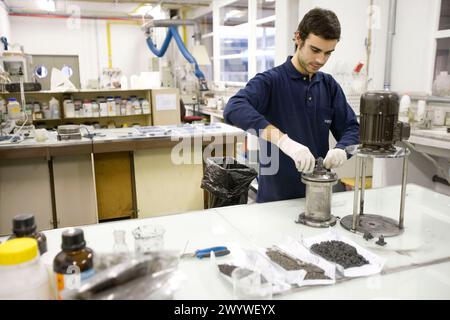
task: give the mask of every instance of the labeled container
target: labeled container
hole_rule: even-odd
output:
[[[49,106],[51,114],[50,113],[50,118],[55,119],[59,118],[60,116],[59,107],[60,109],[59,102],[55,97],[52,97],[49,102]]]
[[[92,116],[95,117],[99,117],[100,113],[99,105],[94,99],[91,103],[92,107]]]
[[[75,107],[74,102],[70,99],[68,99],[63,101],[64,116],[67,118],[74,118],[75,116]]]
[[[0,98],[0,117],[5,114],[7,113],[6,101],[4,99]]]
[[[84,238],[84,234],[82,230],[77,228],[73,228],[67,230],[62,233],[62,251],[57,254],[53,261],[53,270],[55,274],[56,282],[56,296],[58,300],[62,300],[61,292],[65,289],[78,289],[82,283],[94,275],[93,261],[94,253],[92,249],[86,247],[86,243]]]
[[[42,256],[47,250],[47,240],[45,234],[41,233],[42,232],[37,232],[37,228],[34,215],[30,214],[18,214],[13,219],[13,230],[12,228],[13,233],[9,239],[28,237],[36,239],[38,243],[39,252]]]
[[[113,97],[108,97],[107,100],[107,115],[110,116],[116,116],[116,110],[115,101]]]
[[[42,104],[42,111],[45,119],[50,119],[52,117],[50,107],[48,103],[44,102]]]
[[[40,258],[38,250],[38,244],[36,240],[31,238],[19,238],[6,241],[0,245],[0,300],[8,299],[15,300],[42,300],[51,298],[49,277],[45,267]]]
[[[86,99],[85,99],[83,103],[84,117],[91,117],[93,116],[92,109],[92,104],[90,100]]]
[[[104,117],[108,116],[108,106],[106,101],[104,97],[100,96],[101,97],[98,97],[97,101],[99,104],[99,111],[100,117]]]
[[[150,114],[150,104],[148,100],[146,99],[140,99],[140,101],[143,115],[144,114]]]
[[[12,120],[16,120],[21,118],[22,113],[21,111],[21,107],[17,99],[13,98],[8,98],[7,111],[8,109],[8,118]]]

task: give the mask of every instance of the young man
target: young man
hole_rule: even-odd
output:
[[[276,145],[281,151],[278,158],[270,161],[280,161],[276,174],[263,174],[261,169],[269,164],[260,161],[260,172],[257,202],[264,202],[305,197],[305,186],[301,181],[301,172],[311,172],[314,168],[316,158],[323,157],[325,167],[329,169],[341,166],[347,158],[344,147],[359,143],[359,127],[355,114],[349,105],[341,88],[331,75],[319,71],[334,50],[340,38],[340,24],[337,17],[332,11],[316,8],[308,12],[301,21],[295,34],[296,50],[294,56],[290,56],[284,64],[257,75],[247,83],[246,87],[230,99],[224,111],[224,117],[226,122],[246,130],[254,129],[260,137],[260,150],[270,150],[270,143]],[[329,150],[329,130],[337,141],[336,148]]]

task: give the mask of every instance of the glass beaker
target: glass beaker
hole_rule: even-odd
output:
[[[135,241],[135,251],[138,253],[145,253],[159,250],[163,249],[164,245],[164,239],[165,229],[160,225],[144,225],[134,229],[132,233],[134,237]]]
[[[265,300],[272,299],[272,284],[263,277],[260,272],[252,270],[245,268],[237,267],[231,274],[233,285],[233,300]]]
[[[113,253],[128,253],[129,251],[128,247],[126,243],[125,238],[126,232],[123,230],[114,230],[113,232],[114,242],[113,249]]]

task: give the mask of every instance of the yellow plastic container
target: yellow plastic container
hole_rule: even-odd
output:
[[[36,239],[30,238],[17,238],[5,242],[0,245],[0,300],[13,299],[51,299],[50,293],[49,278],[45,266],[41,263]]]

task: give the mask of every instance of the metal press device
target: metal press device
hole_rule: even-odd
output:
[[[337,174],[328,170],[323,166],[323,158],[318,158],[314,169],[312,173],[302,173],[301,180],[306,186],[306,203],[305,212],[301,213],[296,222],[299,223],[314,227],[325,227],[334,226],[336,223],[336,218],[331,213],[332,186],[336,184],[338,179]]]
[[[401,234],[404,229],[404,215],[405,199],[408,165],[409,149],[396,146],[394,142],[408,139],[410,135],[410,128],[408,123],[398,122],[399,102],[399,95],[390,91],[378,91],[376,92],[367,92],[361,96],[360,105],[360,138],[361,144],[352,152],[356,158],[355,185],[354,191],[353,214],[343,217],[340,222],[343,227],[348,230],[354,232],[361,233],[375,237],[381,236],[386,237],[395,236]],[[399,218],[398,223],[396,220],[376,214],[367,214],[364,210],[365,176],[367,160],[371,158],[403,159],[402,181]],[[361,188],[359,185],[361,181]]]

